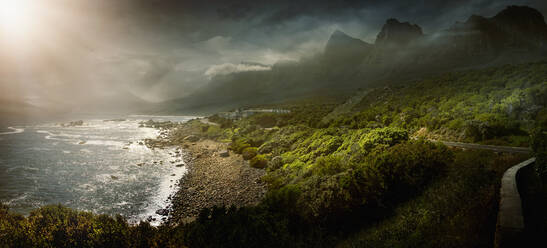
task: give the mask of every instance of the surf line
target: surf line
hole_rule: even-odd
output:
[[[24,132],[25,129],[21,128],[8,127],[8,129],[14,130],[12,131],[4,132],[0,132],[0,135],[2,135],[15,134]]]

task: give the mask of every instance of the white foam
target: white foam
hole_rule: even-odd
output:
[[[51,151],[51,150],[50,148],[38,147],[32,147],[27,149],[30,149],[28,150],[37,151]]]
[[[124,142],[119,141],[105,140],[88,140],[87,142],[86,140],[84,144],[89,145],[96,145],[111,146],[122,147],[124,146]]]
[[[21,201],[25,199],[30,195],[28,194],[30,193],[27,192],[23,193],[17,197],[14,198],[7,201],[6,202],[7,205],[12,205],[14,203]]]
[[[8,127],[8,129],[14,130],[12,131],[4,132],[0,132],[0,135],[6,135],[13,134],[22,133],[26,130],[24,128],[20,128]]]
[[[167,165],[172,167],[172,169],[162,177],[157,193],[150,199],[150,203],[146,209],[146,210],[140,217],[141,220],[151,217],[156,219],[149,223],[154,226],[159,226],[163,222],[162,218],[166,217],[156,214],[156,210],[166,208],[172,203],[168,196],[172,196],[178,189],[178,181],[187,171],[186,166],[178,167],[171,165]],[[165,150],[167,155],[169,151]],[[170,157],[173,159],[175,157]]]

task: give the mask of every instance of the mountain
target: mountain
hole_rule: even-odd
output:
[[[423,33],[421,27],[415,24],[411,24],[408,22],[401,23],[396,19],[392,18],[388,19],[377,36],[375,43],[377,45],[384,46],[388,45],[395,46],[402,46],[406,45],[423,37]]]
[[[544,16],[538,11],[532,8],[524,6],[510,6],[505,9],[489,20],[504,34],[504,46],[528,46],[545,48],[547,45],[547,24],[545,23]]]
[[[334,59],[342,57],[363,57],[367,55],[373,49],[373,45],[356,38],[350,36],[339,30],[335,30],[330,37],[324,49],[324,54],[326,58],[330,59]]]
[[[486,18],[479,16],[473,15],[465,23],[457,23],[447,31],[451,38],[454,45],[461,51],[474,53],[479,52],[492,51],[497,53],[501,53],[509,49],[544,50],[547,46],[547,25],[542,14],[536,10],[525,6],[510,6],[491,18]]]
[[[458,22],[446,29],[429,34],[424,34],[420,26],[392,18],[387,20],[378,34],[375,43],[371,44],[351,36],[339,30],[333,32],[325,46],[323,52],[297,62],[274,64],[270,70],[234,73],[215,77],[200,89],[187,97],[170,101],[161,105],[164,112],[211,112],[252,105],[270,103],[307,96],[351,94],[355,89],[371,87],[417,79],[429,75],[451,71],[500,65],[522,63],[547,59],[547,26],[543,15],[535,9],[524,6],[509,6],[492,17],[470,16],[465,22]]]

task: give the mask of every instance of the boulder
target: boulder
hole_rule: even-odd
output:
[[[227,150],[222,150],[224,151],[220,151],[219,154],[220,157],[229,157],[229,151]]]
[[[167,209],[158,209],[155,213],[162,216],[167,216],[169,214],[169,210]]]

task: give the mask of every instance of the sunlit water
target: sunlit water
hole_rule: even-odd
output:
[[[183,163],[182,158],[176,155],[175,148],[159,149],[150,149],[138,143],[147,138],[156,138],[160,132],[156,129],[139,127],[139,122],[148,119],[184,122],[193,117],[172,117],[130,116],[125,121],[107,122],[101,119],[84,120],[84,126],[64,127],[54,123],[26,126],[3,127],[0,131],[0,201],[9,205],[12,210],[27,215],[31,210],[44,205],[59,203],[72,208],[107,214],[121,214],[133,222],[145,219],[151,216],[157,220],[152,223],[157,225],[162,218],[154,212],[169,205],[168,196],[176,190],[176,182],[186,171],[185,167],[175,165]]]

